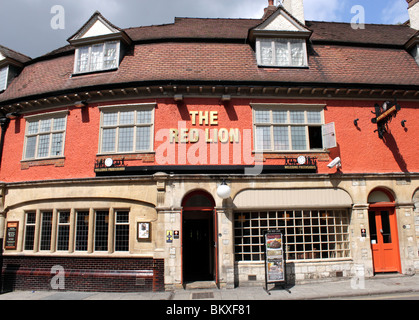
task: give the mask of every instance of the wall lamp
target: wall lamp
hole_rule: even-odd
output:
[[[223,102],[227,102],[231,101],[231,95],[222,95],[221,100]]]
[[[230,197],[231,193],[231,189],[226,183],[224,179],[221,184],[218,186],[217,190],[217,194],[220,198],[224,199],[228,199]]]
[[[177,102],[182,102],[183,100],[183,95],[181,94],[178,94],[174,95],[174,100]]]
[[[82,108],[87,106],[88,104],[88,102],[84,100],[82,101],[78,101],[74,102],[74,106],[78,108]]]
[[[354,125],[357,126],[358,126],[358,123],[359,119],[355,119],[354,121]]]
[[[16,118],[20,116],[21,115],[17,112],[14,112],[6,114],[6,118],[10,120],[16,119]]]
[[[406,126],[406,124],[407,120],[403,120],[402,119],[401,124],[404,129]]]

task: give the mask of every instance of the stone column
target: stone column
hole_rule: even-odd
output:
[[[233,227],[234,221],[233,212],[231,208],[217,207],[216,210],[218,217],[218,257],[219,283],[221,288],[234,289],[234,277],[235,279],[234,270],[234,231]]]
[[[369,204],[354,204],[352,208],[351,227],[351,250],[354,263],[353,274],[355,276],[359,276],[359,272],[363,269],[365,277],[372,277],[374,274],[373,265],[371,244],[371,240],[369,231],[369,227],[368,212]],[[366,231],[366,236],[364,237],[362,233],[362,229]]]
[[[401,265],[403,274],[411,275],[415,273],[415,259],[417,256],[418,249],[415,237],[415,227],[414,208],[413,204],[396,204],[397,228],[398,236],[400,253]]]

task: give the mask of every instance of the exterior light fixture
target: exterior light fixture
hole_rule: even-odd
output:
[[[76,101],[74,104],[75,107],[80,108],[86,107],[88,105],[87,101]]]
[[[404,129],[406,126],[406,124],[407,120],[403,120],[402,119],[401,124]]]
[[[174,99],[176,102],[180,102],[183,101],[183,95],[181,94],[176,94],[175,96],[174,94]]]
[[[231,99],[231,95],[222,95],[221,100],[224,102],[229,102]]]
[[[225,181],[223,179],[223,182],[218,186],[217,190],[217,194],[220,198],[224,199],[228,199],[230,197],[231,193],[231,188],[227,185]]]
[[[358,126],[358,123],[359,119],[355,119],[354,121],[354,125],[357,126]]]
[[[16,112],[14,112],[6,114],[6,118],[12,120],[17,118],[20,114]]]

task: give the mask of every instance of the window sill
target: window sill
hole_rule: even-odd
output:
[[[70,76],[70,78],[83,76],[86,75],[99,74],[109,72],[117,71],[118,70],[118,66],[117,68],[106,69],[104,70],[88,71],[89,72],[72,73]]]
[[[274,69],[309,69],[309,66],[281,66],[263,65],[258,65],[259,68]]]
[[[25,160],[21,160],[21,168],[22,170],[26,170],[30,168],[30,167],[43,166],[48,166],[53,165],[56,167],[64,167],[64,165],[65,157],[57,157],[53,158],[33,159]]]
[[[314,150],[298,150],[280,151],[275,151],[263,150],[257,151],[253,150],[252,153],[255,154],[287,154],[285,155],[292,154],[300,154],[298,155],[304,154],[311,153],[309,154],[316,153],[330,153],[330,151],[328,150],[321,149],[318,149]]]

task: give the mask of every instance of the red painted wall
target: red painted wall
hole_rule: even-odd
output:
[[[168,128],[178,128],[178,121],[184,121],[187,128],[209,129],[218,128],[239,128],[241,134],[246,130],[252,130],[252,110],[249,103],[323,103],[327,105],[325,112],[325,123],[335,122],[338,147],[330,150],[330,154],[305,154],[318,157],[318,173],[334,173],[337,169],[329,169],[326,165],[336,156],[342,157],[342,173],[378,173],[401,172],[419,172],[419,157],[416,149],[419,144],[419,136],[417,130],[419,126],[419,104],[412,102],[400,102],[402,109],[389,125],[390,133],[386,135],[385,140],[379,139],[375,124],[371,123],[374,101],[343,100],[263,100],[233,99],[226,107],[217,99],[186,98],[183,104],[178,105],[170,98],[157,100],[154,129],[155,135],[154,148],[155,154],[132,156],[124,155],[113,158],[125,157],[127,166],[164,164],[157,158],[161,150],[167,148],[169,153],[162,154],[169,158],[174,150],[176,164],[194,164],[191,160],[197,160],[199,155],[178,157],[180,147],[181,155],[199,149],[199,144],[171,144],[166,143]],[[95,103],[85,109],[69,108],[64,154],[65,160],[22,162],[26,121],[22,117],[11,121],[5,137],[3,156],[0,171],[0,181],[8,182],[95,177],[94,167],[97,157],[99,142],[100,112]],[[218,111],[218,125],[193,125],[189,111]],[[264,154],[264,165],[284,164],[283,154]],[[237,164],[237,158],[234,154],[234,144],[230,143],[227,155],[228,164]],[[208,148],[206,164],[214,164],[214,160],[211,156],[210,143],[202,144]],[[109,106],[114,104],[156,102],[141,100],[137,101],[121,101],[108,103]],[[248,158],[254,156],[248,152],[254,147],[249,145],[245,158],[241,157],[241,163],[248,164]],[[223,165],[221,146],[219,142],[218,163]],[[401,120],[407,120],[405,129],[401,125]],[[354,119],[359,119],[357,128],[353,123]]]

